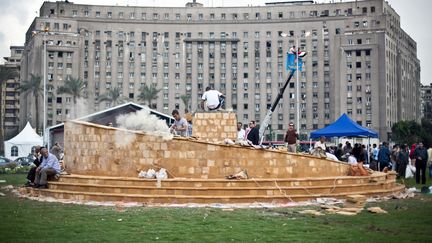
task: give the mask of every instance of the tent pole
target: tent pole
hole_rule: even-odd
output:
[[[368,137],[367,152],[367,161],[370,166],[370,152],[369,154],[370,148],[370,137]]]

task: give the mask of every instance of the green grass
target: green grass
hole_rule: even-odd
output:
[[[81,242],[85,241],[126,242],[147,242],[151,241],[170,242],[174,241],[185,242],[251,242],[255,241],[266,242],[294,241],[307,242],[345,242],[349,241],[358,242],[431,242],[430,229],[432,222],[432,195],[420,195],[412,199],[396,200],[368,204],[367,206],[379,206],[390,213],[378,216],[364,211],[356,216],[345,216],[335,215],[315,216],[303,215],[299,213],[305,207],[271,209],[267,208],[257,209],[237,209],[230,211],[212,208],[158,208],[138,207],[119,210],[114,207],[88,206],[41,202],[18,198],[7,193],[5,197],[0,197],[0,242]],[[0,175],[0,179],[5,179],[9,182],[19,186],[24,182],[25,175]]]

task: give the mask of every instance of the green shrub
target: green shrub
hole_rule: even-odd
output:
[[[2,166],[0,166],[0,174],[21,174],[29,172],[30,166],[17,166],[16,164],[12,163]],[[15,164],[11,166],[10,164]]]

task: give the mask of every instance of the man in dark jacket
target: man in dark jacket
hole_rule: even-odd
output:
[[[386,171],[390,169],[391,169],[390,164],[390,155],[391,155],[390,151],[388,147],[388,143],[387,142],[383,142],[378,154],[378,158],[380,171],[388,172]]]
[[[420,173],[422,178],[422,180],[421,181],[423,185],[426,184],[426,166],[428,158],[428,156],[427,149],[424,147],[422,142],[420,142],[416,148],[414,152],[414,157],[416,160],[415,164],[416,170],[415,176],[416,180],[416,184],[420,184]]]
[[[298,136],[297,132],[294,128],[294,124],[293,123],[289,123],[289,126],[287,131],[286,132],[284,140],[287,145],[288,151],[289,152],[291,152],[295,153],[296,151],[297,140]]]
[[[400,178],[405,178],[405,174],[406,168],[409,162],[409,152],[407,151],[407,147],[404,143],[403,145],[401,145],[400,151],[398,155],[398,165],[396,166],[399,179]]]
[[[36,170],[37,168],[41,163],[41,156],[40,152],[42,147],[40,146],[35,146],[35,155],[34,153],[35,158],[34,162],[33,162],[35,166],[31,167],[29,171],[27,177],[28,182],[24,185],[26,186],[33,186],[36,174]]]
[[[249,140],[254,145],[259,145],[259,129],[255,123],[255,121],[251,121],[250,124],[251,129],[247,135],[247,140]]]

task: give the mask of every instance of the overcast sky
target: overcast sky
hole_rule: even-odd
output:
[[[432,8],[432,0],[389,0],[388,1],[401,17],[401,24],[403,29],[417,42],[418,50],[417,55],[421,62],[421,80],[423,84],[427,84],[432,83],[432,31],[428,31],[426,26],[432,22],[432,15],[430,11]],[[2,28],[0,28],[0,57],[10,56],[10,45],[24,45],[25,33],[37,14],[44,0],[0,0],[0,23],[2,23]],[[68,0],[77,4],[123,5],[140,6],[162,6],[183,7],[188,0],[74,0]],[[197,0],[205,6],[246,6],[250,4],[257,6],[263,6],[265,2],[276,2],[284,0],[237,0],[233,1],[221,0]],[[316,2],[330,2],[330,0],[325,1],[319,0]],[[1,58],[0,64],[5,61]],[[336,3],[341,0],[335,0]]]

